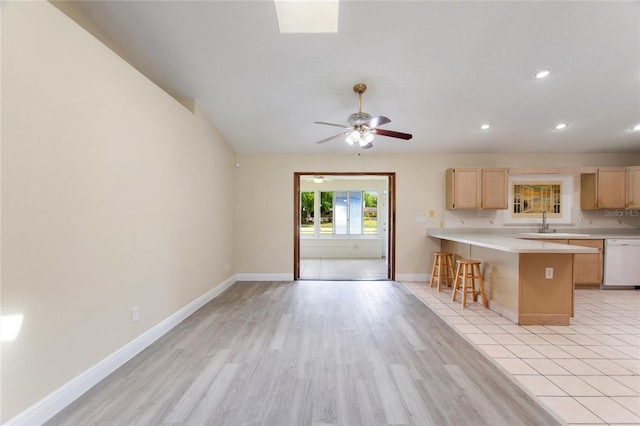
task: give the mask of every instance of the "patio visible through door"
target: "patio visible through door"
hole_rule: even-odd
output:
[[[395,279],[395,173],[377,173],[295,172],[294,180],[294,278],[314,280],[382,280]]]

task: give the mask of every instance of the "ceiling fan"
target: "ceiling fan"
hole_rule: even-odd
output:
[[[353,145],[357,142],[363,149],[368,149],[373,146],[372,142],[375,135],[385,136],[407,140],[412,138],[411,134],[377,128],[392,121],[388,118],[383,116],[377,116],[372,118],[370,114],[361,111],[361,99],[362,95],[366,90],[366,85],[362,83],[354,85],[353,90],[358,96],[358,112],[351,114],[348,118],[348,125],[344,125],[317,121],[314,123],[344,128],[346,131],[319,141],[316,143],[322,144],[343,136],[347,136],[345,140],[349,145]]]

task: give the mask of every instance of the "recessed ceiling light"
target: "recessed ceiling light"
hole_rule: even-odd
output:
[[[492,126],[488,123],[485,123],[480,126],[481,131],[482,130],[487,130]]]
[[[637,124],[633,127],[632,128],[633,131],[640,131],[640,123],[638,124]]]
[[[560,130],[564,129],[568,126],[567,123],[559,123],[555,126],[555,130]]]
[[[535,72],[534,76],[538,79],[541,79],[546,77],[550,74],[551,70],[550,68],[543,68]]]

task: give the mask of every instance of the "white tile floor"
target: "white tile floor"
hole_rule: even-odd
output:
[[[300,279],[309,279],[316,280],[320,279],[329,280],[383,280],[387,279],[387,266],[384,258],[379,259],[300,259]]]
[[[451,302],[451,288],[446,287],[440,293],[423,282],[403,282],[405,286],[420,298],[455,330],[469,341],[518,383],[568,424],[631,424],[640,425],[640,290],[575,290],[575,315],[569,326],[518,326],[476,302],[471,302],[466,309],[462,309],[459,302]]]

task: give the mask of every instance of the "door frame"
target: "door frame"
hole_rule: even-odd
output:
[[[294,172],[294,183],[293,224],[294,246],[294,280],[300,279],[300,229],[299,220],[300,198],[300,185],[301,177],[309,175],[316,176],[386,176],[388,180],[387,211],[387,279],[395,281],[396,233],[396,172]]]

